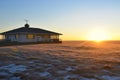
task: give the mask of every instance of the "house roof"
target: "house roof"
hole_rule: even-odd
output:
[[[1,33],[2,34],[11,34],[24,33],[28,33],[41,34],[52,34],[63,35],[60,33],[54,32],[42,29],[38,28],[35,28],[29,27],[29,24],[25,24],[25,27],[23,27],[15,29]]]

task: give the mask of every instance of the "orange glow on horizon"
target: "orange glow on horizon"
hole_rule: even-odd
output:
[[[107,40],[111,39],[110,38],[109,34],[107,32],[100,29],[96,29],[96,30],[90,32],[92,33],[89,33],[87,39],[90,40],[97,42],[101,42]]]

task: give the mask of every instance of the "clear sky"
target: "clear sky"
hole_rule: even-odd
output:
[[[0,0],[0,32],[2,32],[16,28],[22,27],[25,23],[24,19],[28,19],[30,25],[36,27],[50,30],[62,33],[63,34],[62,39],[65,40],[85,40],[87,39],[89,34],[95,31],[100,31],[104,33],[104,32],[111,37],[108,39],[120,39],[120,0]]]

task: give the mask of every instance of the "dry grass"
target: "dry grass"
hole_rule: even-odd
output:
[[[115,76],[119,77],[120,75],[120,50],[120,46],[118,42],[105,42],[101,43],[87,42],[64,42],[61,44],[39,44],[31,45],[17,46],[1,47],[0,50],[0,66],[3,66],[11,64],[22,65],[27,66],[27,69],[24,71],[20,72],[10,73],[8,78],[7,76],[7,80],[8,79],[15,76],[18,77],[23,80],[35,80],[33,79],[40,80],[82,80],[86,80],[83,78],[98,80],[110,80],[108,79],[103,79],[102,76]],[[0,74],[0,79],[4,79],[6,77]],[[66,78],[67,75],[73,75],[73,76]],[[73,67],[70,69],[65,69],[69,67]],[[59,73],[59,72],[63,72],[64,73]],[[74,75],[76,76],[78,77],[74,77]],[[0,71],[1,73],[1,69]]]

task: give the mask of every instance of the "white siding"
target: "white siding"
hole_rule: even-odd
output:
[[[36,36],[34,39],[28,39],[26,34],[20,34],[19,37],[18,42],[37,42]]]
[[[43,38],[39,36],[37,36],[35,35],[34,39],[29,39],[27,38],[27,34],[20,34],[18,40],[18,42],[46,42],[50,41],[50,38]]]
[[[8,38],[8,40],[14,41],[18,41],[17,40],[16,38],[15,35],[9,35]]]
[[[18,38],[15,37],[15,35],[8,35],[8,40],[20,42],[49,42],[50,41],[50,37],[45,38],[45,37],[34,35],[36,36],[32,39],[28,39],[27,36],[27,34],[18,34]]]

